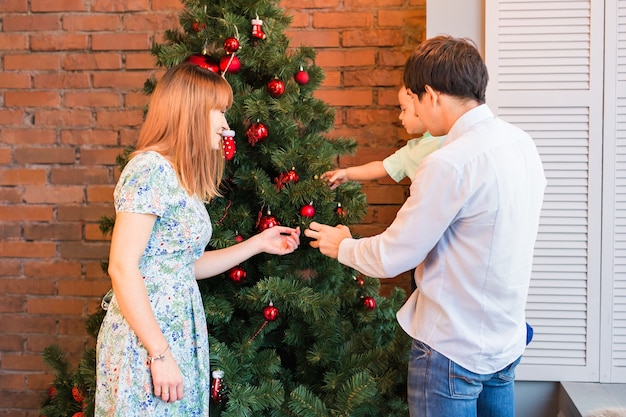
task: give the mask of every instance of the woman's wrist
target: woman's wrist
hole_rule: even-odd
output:
[[[153,355],[148,355],[147,361],[147,365],[150,366],[156,361],[160,361],[158,360],[164,361],[166,356],[166,353],[169,351],[170,347],[167,343],[167,347],[161,351],[161,353]]]

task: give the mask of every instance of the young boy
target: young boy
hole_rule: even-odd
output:
[[[322,174],[321,178],[333,189],[348,181],[359,181],[380,179],[388,176],[398,183],[406,177],[412,181],[417,168],[420,163],[427,155],[440,148],[446,136],[434,137],[428,133],[422,120],[416,115],[413,102],[404,86],[398,90],[398,99],[401,111],[399,115],[400,120],[407,133],[419,136],[408,141],[405,145],[394,153],[383,160],[373,161],[362,165],[328,171]],[[411,292],[417,288],[415,282],[411,279]],[[413,276],[413,270],[410,275]]]
[[[413,102],[405,87],[401,87],[398,93],[398,98],[401,110],[399,118],[407,133],[420,136],[420,137],[409,140],[407,144],[388,157],[381,161],[375,161],[357,166],[333,170],[323,173],[320,177],[333,189],[349,180],[358,181],[381,179],[388,176],[398,183],[406,177],[412,180],[418,165],[430,153],[440,148],[445,136],[433,137],[427,132],[423,122],[415,113]]]

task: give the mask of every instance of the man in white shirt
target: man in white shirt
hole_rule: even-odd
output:
[[[421,42],[405,65],[404,81],[419,116],[433,136],[448,135],[442,147],[425,158],[417,169],[408,198],[387,230],[373,237],[353,239],[348,228],[342,225],[334,227],[313,222],[305,233],[322,253],[369,276],[392,277],[417,266],[415,280],[418,288],[396,315],[400,325],[414,339],[409,363],[408,400],[412,417],[514,417],[514,372],[526,345],[525,309],[532,266],[533,253],[546,181],[541,161],[533,141],[528,134],[496,117],[484,103],[488,76],[485,64],[476,48],[466,40],[440,36]]]

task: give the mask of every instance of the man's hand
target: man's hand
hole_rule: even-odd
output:
[[[304,235],[314,240],[309,243],[314,248],[318,248],[322,254],[336,259],[338,255],[339,246],[342,240],[348,238],[352,238],[351,232],[347,226],[341,225],[333,227],[315,222],[311,222],[308,229],[304,231]]]

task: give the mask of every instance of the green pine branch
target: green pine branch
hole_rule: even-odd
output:
[[[298,386],[290,392],[288,404],[288,408],[295,416],[304,417],[331,417],[323,401],[304,386]]]

